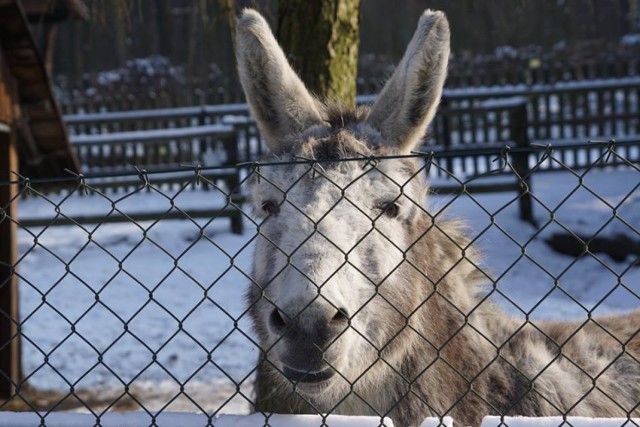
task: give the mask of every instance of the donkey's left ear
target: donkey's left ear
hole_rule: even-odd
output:
[[[428,125],[433,118],[440,100],[447,71],[448,60],[450,52],[450,32],[448,22],[443,12],[427,10],[420,18],[417,29],[400,63],[383,89],[373,106],[367,122],[381,132],[382,136],[392,145],[397,146],[400,152],[407,153],[420,143]]]

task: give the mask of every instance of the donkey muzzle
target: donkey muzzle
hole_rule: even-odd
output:
[[[283,374],[292,381],[314,383],[321,382],[327,380],[337,373],[335,369],[331,367],[336,351],[332,351],[332,346],[349,326],[349,319],[345,310],[330,310],[325,307],[315,307],[311,305],[295,315],[289,316],[276,309],[270,314],[269,323],[270,330],[277,335],[280,342],[278,346],[278,357],[283,366]]]

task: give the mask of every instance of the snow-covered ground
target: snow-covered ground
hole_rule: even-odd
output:
[[[82,227],[66,226],[21,230],[19,235],[23,345],[24,371],[31,385],[53,390],[88,389],[122,394],[127,384],[147,408],[214,412],[233,397],[223,412],[248,412],[252,389],[252,375],[259,348],[254,344],[243,296],[248,284],[255,228],[247,221],[244,235],[230,234],[228,221],[220,219],[207,224],[207,220],[161,220],[156,222],[109,224]],[[565,231],[562,226],[586,236],[602,228],[601,235],[624,234],[640,240],[640,173],[636,171],[597,171],[587,173],[583,183],[599,197],[579,185],[579,179],[567,173],[535,174],[532,185],[536,199],[535,214],[539,228],[519,220],[515,193],[485,194],[451,200],[451,196],[432,196],[427,205],[432,213],[448,205],[448,214],[465,218],[483,253],[486,269],[496,280],[494,295],[511,314],[522,316],[528,311],[533,319],[584,319],[589,309],[598,315],[640,308],[640,267],[630,267],[635,258],[617,262],[602,253],[577,259],[553,252],[544,240],[553,233]],[[70,197],[59,207],[64,214],[110,213],[111,202],[98,196]],[[124,211],[171,208],[169,200],[159,194],[143,192],[119,201],[116,206]],[[213,192],[186,191],[174,200],[178,207],[214,205],[219,202]],[[53,206],[43,199],[31,198],[20,202],[19,212],[22,217],[40,217],[55,214]],[[549,208],[560,225],[551,222]],[[617,217],[612,217],[612,207],[616,207]],[[236,384],[240,385],[241,394],[236,394]],[[125,194],[109,195],[113,200]]]
[[[265,425],[265,417],[259,413],[241,416],[235,415],[224,415],[213,417],[203,414],[190,414],[161,412],[152,424],[157,427],[199,427],[213,425],[217,427],[256,427]],[[320,426],[333,427],[394,427],[393,421],[388,418],[370,417],[354,417],[334,415],[323,416],[319,415],[288,415],[274,414],[269,417],[268,425],[283,427],[316,427]],[[137,427],[148,425],[150,420],[149,414],[142,412],[136,413],[109,413],[100,417],[100,427]],[[51,427],[85,427],[96,424],[96,416],[88,414],[69,414],[54,413],[46,415],[46,426]],[[40,416],[34,413],[0,413],[0,427],[30,427],[40,424]],[[446,417],[441,421],[436,418],[427,418],[420,427],[452,427],[452,418]]]

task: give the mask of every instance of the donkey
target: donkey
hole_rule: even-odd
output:
[[[324,413],[389,416],[399,426],[418,425],[427,416],[452,416],[459,425],[479,425],[483,415],[495,415],[621,417],[638,416],[640,399],[640,312],[579,323],[532,323],[511,318],[482,293],[489,276],[480,267],[480,255],[471,245],[461,221],[430,213],[424,207],[428,189],[418,160],[408,155],[419,143],[435,113],[442,93],[450,50],[450,29],[444,13],[427,10],[423,15],[403,58],[369,111],[322,103],[312,96],[290,66],[265,21],[256,11],[244,10],[237,24],[237,56],[240,80],[258,127],[271,152],[266,161],[285,163],[277,167],[261,166],[250,182],[250,202],[259,224],[250,289],[247,295],[250,315],[263,352],[258,379],[257,411],[288,413]],[[372,156],[392,156],[392,160],[371,161]]]

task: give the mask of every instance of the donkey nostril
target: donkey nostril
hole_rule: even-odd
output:
[[[270,325],[275,331],[278,331],[283,329],[286,325],[286,323],[279,311],[278,309],[274,309],[271,314],[269,319]]]
[[[330,322],[333,324],[338,324],[347,323],[350,321],[350,317],[348,313],[345,309],[341,308],[339,308],[336,313],[333,317]]]

